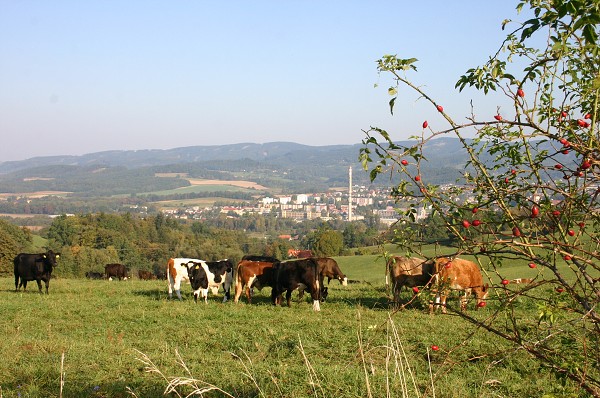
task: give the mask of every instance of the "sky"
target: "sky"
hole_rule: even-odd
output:
[[[396,54],[402,58],[417,58],[418,72],[407,75],[458,120],[470,113],[470,101],[476,98],[486,113],[495,107],[493,98],[481,98],[472,89],[459,93],[453,85],[469,68],[483,64],[498,49],[506,33],[500,29],[503,19],[525,20],[515,11],[517,1],[503,0],[410,1],[306,0],[253,1],[154,0],[0,0],[0,162],[43,156],[76,155],[109,150],[169,149],[178,147],[286,141],[315,146],[360,143],[371,125],[386,129],[396,141],[420,132],[423,119],[433,127],[447,127],[434,108],[407,89],[401,89],[393,116],[388,109],[390,78],[377,72],[376,61],[386,54]]]

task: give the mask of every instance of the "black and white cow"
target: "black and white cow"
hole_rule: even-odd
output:
[[[273,305],[281,304],[283,292],[286,292],[287,307],[291,306],[291,299],[292,291],[296,289],[306,290],[310,293],[313,301],[313,310],[320,311],[320,299],[321,294],[319,270],[319,265],[316,259],[312,258],[304,258],[306,259],[293,260],[279,263],[275,265],[275,281],[271,297]]]
[[[208,291],[210,288],[215,296],[222,284],[224,291],[223,303],[230,299],[230,291],[233,280],[233,265],[230,260],[226,260],[212,261],[195,260],[187,263],[187,272],[192,288],[195,302],[197,302],[199,296],[204,298],[205,303],[207,303]]]
[[[45,292],[48,294],[49,283],[53,269],[57,264],[57,260],[60,256],[60,253],[56,253],[49,249],[46,253],[35,254],[21,253],[14,258],[15,289],[17,292],[22,285],[24,291],[26,290],[27,282],[35,280],[37,282],[40,293],[42,293],[42,288],[41,281],[45,281]]]
[[[207,262],[203,260],[191,258],[172,258],[168,260],[166,271],[168,283],[168,294],[170,299],[174,290],[177,296],[181,301],[181,282],[190,281],[194,292],[194,296],[197,301],[198,294],[203,293],[203,297],[207,297],[209,287],[213,290],[213,294],[217,294],[219,288],[222,284],[225,291],[224,302],[228,300],[230,296],[230,289],[233,279],[232,275],[233,271],[233,266],[229,260],[224,260],[212,262]],[[197,282],[191,282],[195,275]],[[202,281],[206,278],[206,284]],[[205,289],[204,293],[199,289]],[[197,264],[199,268],[194,268]]]

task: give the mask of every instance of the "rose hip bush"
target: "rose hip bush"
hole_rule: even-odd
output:
[[[456,253],[474,256],[490,280],[502,280],[502,264],[507,261],[518,262],[539,272],[531,284],[523,285],[504,284],[495,292],[497,306],[486,309],[493,312],[484,322],[462,313],[464,318],[512,342],[520,349],[524,349],[559,378],[575,381],[590,395],[600,396],[600,332],[598,306],[600,299],[600,135],[599,131],[600,57],[598,38],[600,28],[600,3],[596,0],[528,0],[517,4],[517,11],[525,10],[534,17],[521,23],[506,20],[501,28],[509,32],[497,52],[483,65],[468,70],[456,83],[456,89],[473,88],[508,105],[488,113],[489,117],[477,117],[476,106],[464,123],[459,123],[419,85],[406,76],[416,71],[416,59],[387,55],[378,61],[378,72],[392,78],[390,110],[394,110],[396,96],[413,94],[431,105],[432,115],[438,111],[448,124],[441,129],[434,129],[431,122],[416,126],[411,147],[396,144],[388,131],[375,127],[366,130],[360,158],[373,181],[381,174],[392,173],[392,195],[400,202],[426,204],[441,218],[456,247]],[[427,183],[427,173],[422,170],[427,161],[422,149],[430,140],[449,135],[459,138],[466,154],[463,174],[453,187],[442,187]],[[395,226],[391,240],[408,252],[416,253],[419,238],[414,204]],[[535,300],[538,310],[536,319],[524,319],[513,314],[521,296]],[[530,43],[543,43],[542,48],[529,47]]]

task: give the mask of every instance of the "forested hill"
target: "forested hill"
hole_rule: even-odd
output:
[[[26,192],[30,190],[59,190],[75,192],[108,191],[115,193],[124,193],[134,190],[138,192],[142,189],[153,190],[161,188],[170,189],[183,181],[171,181],[169,186],[163,187],[167,179],[156,180],[155,173],[185,173],[190,177],[216,179],[249,179],[266,186],[290,189],[320,189],[337,186],[346,186],[348,182],[348,167],[353,166],[353,183],[364,185],[369,183],[368,173],[364,172],[358,158],[362,144],[348,145],[310,146],[287,142],[274,142],[262,144],[239,144],[215,146],[198,146],[177,148],[165,150],[139,150],[107,151],[74,156],[37,157],[21,161],[0,162],[0,191],[5,192]],[[456,181],[463,169],[466,154],[457,138],[441,138],[427,142],[424,153],[429,162],[422,164],[421,173],[428,182],[438,184]],[[381,178],[380,184],[390,184],[389,179]],[[415,143],[405,141],[397,144],[407,146]],[[119,181],[125,182],[121,190],[117,186]]]

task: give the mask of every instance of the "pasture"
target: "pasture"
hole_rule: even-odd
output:
[[[329,286],[329,296],[319,313],[313,312],[308,301],[294,302],[291,308],[270,305],[270,287],[256,292],[252,305],[221,301],[222,296],[209,295],[209,304],[194,304],[188,283],[182,287],[184,301],[168,300],[166,281],[128,281],[82,280],[57,278],[50,281],[50,295],[38,295],[35,282],[29,284],[27,293],[15,293],[13,277],[0,277],[0,300],[2,304],[0,358],[0,397],[58,397],[61,390],[64,397],[161,397],[172,377],[195,378],[198,386],[209,383],[235,397],[377,397],[388,396],[471,397],[579,396],[576,387],[558,382],[526,354],[494,336],[472,326],[456,315],[430,315],[425,306],[418,302],[411,308],[394,313],[388,306],[389,295],[384,285],[384,260],[375,256],[337,257],[339,265],[353,283],[346,287],[333,280]],[[522,297],[515,305],[520,317],[537,320],[536,303]],[[535,272],[522,263],[505,266],[506,278],[529,277]],[[484,310],[474,311],[473,300],[469,304],[469,314],[483,320],[497,308],[493,291]],[[162,374],[145,372],[144,354]],[[228,396],[215,389],[204,396]],[[183,397],[193,390],[184,386],[179,390]],[[431,345],[440,346],[439,351],[431,351]],[[498,290],[499,280],[491,279]],[[449,305],[458,305],[456,297]],[[407,300],[413,293],[405,292]]]

